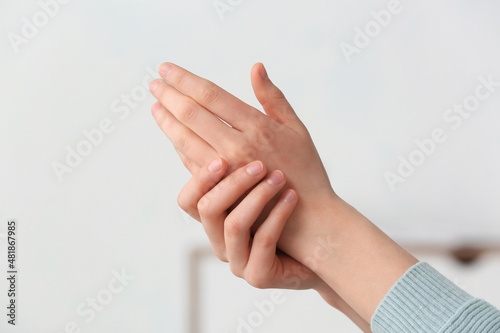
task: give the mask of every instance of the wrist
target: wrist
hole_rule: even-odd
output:
[[[344,300],[332,289],[324,281],[320,281],[322,282],[314,288],[318,293],[328,304],[344,314],[364,332],[367,333],[371,332],[370,324],[366,321]]]
[[[298,212],[301,219],[300,227],[295,230],[294,237],[285,239],[284,250],[315,273],[322,279],[343,299],[368,322],[382,299],[396,281],[412,266],[418,261],[398,245],[357,210],[335,195],[315,203],[305,202],[309,207],[302,212]]]
[[[315,193],[313,198],[300,196],[298,203],[281,236],[278,244],[281,249],[314,271],[321,261],[325,261],[327,254],[332,252],[335,248],[341,244],[345,238],[342,234],[348,230],[347,226],[355,222],[363,216],[333,192],[326,191],[321,194]]]

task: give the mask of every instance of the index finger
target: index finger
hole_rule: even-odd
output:
[[[223,177],[227,169],[227,164],[223,159],[219,158],[199,169],[185,185],[178,196],[177,200],[180,207],[193,218],[199,221],[201,220],[198,212],[197,205],[198,201],[218,183]]]
[[[241,130],[247,125],[253,123],[258,119],[265,116],[261,112],[237,98],[231,94],[210,81],[202,78],[172,63],[163,63],[158,70],[160,75],[172,86],[193,99],[208,110],[216,115],[236,129]]]

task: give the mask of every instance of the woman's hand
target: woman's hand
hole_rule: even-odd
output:
[[[292,188],[278,195],[286,183],[285,175],[277,169],[266,176],[267,172],[265,165],[258,160],[236,170],[223,179],[228,164],[222,159],[218,158],[207,166],[200,169],[186,184],[179,195],[178,200],[181,205],[190,208],[186,211],[201,222],[208,236],[214,252],[219,259],[229,264],[233,274],[244,279],[254,287],[265,288],[310,289],[323,282],[314,273],[292,258],[277,249],[276,244],[286,223],[298,200],[297,194]],[[274,197],[278,197],[270,212],[266,214],[261,225],[252,233],[252,227],[262,213],[264,208]],[[222,227],[223,233],[218,233]]]
[[[365,321],[332,289],[313,272],[289,256],[277,249],[277,242],[286,223],[298,200],[297,193],[289,188],[281,196],[277,193],[285,186],[286,180],[282,171],[273,171],[266,176],[266,167],[261,161],[255,161],[238,169],[225,178],[221,180],[227,169],[227,163],[222,159],[218,158],[206,166],[199,169],[188,182],[179,195],[178,199],[192,216],[201,221],[217,257],[223,261],[228,262],[233,274],[244,279],[251,285],[258,288],[315,289],[331,305],[344,313],[365,332],[370,332],[369,324]],[[254,233],[252,227],[268,202],[276,196],[280,198]],[[222,238],[217,231],[221,225],[224,231]]]

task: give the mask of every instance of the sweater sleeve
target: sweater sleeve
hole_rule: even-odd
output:
[[[371,325],[372,333],[500,333],[500,311],[484,301],[473,297],[458,287],[425,262],[419,262],[408,270],[396,283],[390,290],[381,302],[372,317]]]

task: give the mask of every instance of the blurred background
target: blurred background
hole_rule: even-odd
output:
[[[150,114],[151,98],[147,88],[161,62],[171,61],[218,84],[246,102],[260,109],[251,89],[249,73],[253,63],[263,62],[312,134],[336,191],[421,260],[426,260],[467,291],[500,307],[500,251],[500,156],[500,84],[499,3],[487,1],[321,1],[207,0],[161,1],[30,0],[0,2],[0,259],[0,266],[6,275],[6,223],[11,219],[18,221],[18,267],[17,326],[8,325],[2,312],[1,332],[190,332],[357,332],[356,328],[311,291],[293,292],[254,289],[231,275],[227,266],[212,255],[201,226],[181,212],[176,203],[177,194],[190,176]],[[451,252],[465,247],[483,255],[466,265],[455,259]],[[7,280],[0,279],[0,304],[7,305]],[[462,262],[475,256],[461,253]]]

